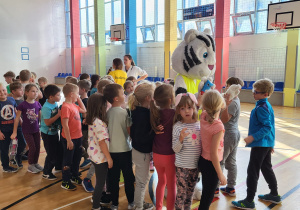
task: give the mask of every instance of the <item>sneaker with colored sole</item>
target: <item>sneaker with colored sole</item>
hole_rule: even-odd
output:
[[[73,191],[77,189],[77,187],[69,181],[62,181],[61,187],[66,190],[71,191]]]
[[[71,181],[73,184],[80,185],[82,184],[82,179],[79,177],[72,177]]]
[[[84,161],[80,166],[81,170],[82,169],[90,165],[91,165],[91,160],[88,159],[84,160]]]
[[[214,195],[214,197],[219,197],[220,192],[219,194],[219,188],[216,188]]]
[[[236,201],[232,201],[232,205],[237,208],[242,209],[247,209],[245,210],[251,209],[255,209],[255,205],[254,201],[250,202],[245,199],[244,200]]]
[[[271,194],[267,194],[263,195],[258,195],[258,198],[262,200],[268,201],[272,203],[279,204],[282,202],[281,197],[280,195],[275,196]]]
[[[50,173],[51,174],[44,174],[43,173],[42,178],[49,180],[56,180],[57,178],[54,174]]]
[[[94,188],[90,179],[86,178],[84,178],[82,182],[82,186],[84,187],[85,191],[90,193],[93,192],[94,192]]]
[[[236,196],[235,189],[236,188],[232,188],[226,187],[224,188],[220,188],[221,192],[229,195],[230,196]]]
[[[19,170],[18,169],[8,166],[7,168],[3,168],[3,172],[8,173],[15,173]]]
[[[62,188],[66,190],[72,191],[77,189],[77,187],[76,186],[71,183],[73,182],[67,181],[69,182],[65,181],[62,181],[61,185],[61,189]]]

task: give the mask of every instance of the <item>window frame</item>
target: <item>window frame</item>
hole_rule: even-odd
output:
[[[79,0],[79,5],[80,25],[80,31],[81,47],[86,48],[84,47],[94,46],[95,44],[95,28],[94,26],[94,31],[91,31],[90,27],[89,29],[89,8],[94,8],[94,5],[90,6],[88,6],[88,0]],[[84,10],[85,10],[86,14],[86,32],[84,33],[82,33],[81,16],[81,11]],[[85,1],[85,7],[80,8],[81,2],[81,1]],[[85,37],[85,40],[87,44],[87,46],[84,46],[83,43],[82,37]],[[93,43],[90,43],[90,39],[87,37],[91,37],[93,41]],[[93,10],[94,12],[94,9]],[[94,19],[94,16],[93,17]]]

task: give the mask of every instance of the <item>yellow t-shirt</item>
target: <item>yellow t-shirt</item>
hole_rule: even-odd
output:
[[[127,78],[127,73],[125,71],[121,70],[115,70],[113,71],[112,71],[108,74],[110,75],[114,78],[115,82],[116,83],[122,86],[122,88]]]
[[[194,94],[198,92],[198,88],[199,84],[201,81],[202,80],[196,80],[196,84],[195,85],[195,80],[187,77],[183,75],[179,74],[177,74],[175,78],[176,81],[176,77],[179,75],[182,76],[183,79],[185,83],[187,88],[187,92],[193,93]]]

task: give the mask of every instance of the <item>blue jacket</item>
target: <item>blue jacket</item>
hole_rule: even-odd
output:
[[[275,132],[274,113],[273,109],[271,105],[268,101],[267,98],[259,100],[256,104],[256,107],[252,110],[250,118],[248,137],[249,135],[253,136],[254,140],[251,144],[247,145],[247,147],[274,147],[275,143]]]

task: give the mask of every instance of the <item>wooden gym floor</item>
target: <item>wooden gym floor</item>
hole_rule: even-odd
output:
[[[91,209],[91,194],[84,191],[83,187],[79,186],[76,191],[65,191],[60,186],[61,182],[42,179],[42,173],[38,174],[32,174],[27,171],[28,162],[24,160],[24,168],[17,173],[13,174],[2,173],[2,166],[0,172],[0,209],[10,209],[14,210],[21,209],[83,209]],[[300,108],[278,107],[273,107],[276,119],[276,139],[275,152],[272,157],[273,166],[278,182],[279,192],[283,199],[282,205],[273,205],[268,202],[259,201],[255,197],[256,210],[278,209],[291,210],[300,208],[300,169]],[[214,210],[218,209],[222,210],[233,209],[231,205],[231,201],[245,198],[246,194],[246,178],[247,167],[249,159],[249,148],[245,148],[245,144],[243,140],[247,135],[250,111],[254,108],[254,104],[241,104],[242,111],[240,117],[239,126],[241,133],[241,139],[238,150],[237,157],[238,173],[236,191],[237,195],[236,198],[226,196],[221,193],[218,199],[214,200],[210,209]],[[127,201],[124,192],[124,186],[120,182],[120,200],[119,209],[123,210],[127,209]],[[258,185],[257,194],[262,194],[269,193],[268,187],[263,177],[261,175]],[[46,153],[42,146],[39,162],[43,166]],[[194,201],[191,209],[196,209],[200,202]],[[147,190],[145,200],[150,202],[150,198]],[[59,181],[61,178],[61,174],[56,174]],[[86,170],[83,174],[83,178],[86,176]],[[93,184],[95,184],[95,177],[93,177]]]

